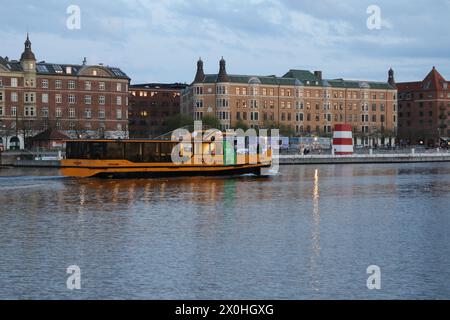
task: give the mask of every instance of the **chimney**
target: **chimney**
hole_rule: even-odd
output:
[[[320,81],[322,81],[322,71],[314,71],[314,76]]]

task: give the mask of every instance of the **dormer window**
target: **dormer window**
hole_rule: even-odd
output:
[[[97,70],[93,70],[93,76],[97,76]]]
[[[68,66],[66,68],[66,73],[68,74],[72,74],[72,67]]]

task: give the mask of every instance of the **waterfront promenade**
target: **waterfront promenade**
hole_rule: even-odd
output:
[[[383,153],[361,154],[348,155],[344,156],[330,155],[302,155],[298,154],[294,155],[280,155],[279,160],[280,164],[285,165],[317,164],[343,164],[356,163],[360,164],[369,163],[409,163],[432,162],[450,162],[450,152],[446,151],[435,152],[407,153]]]

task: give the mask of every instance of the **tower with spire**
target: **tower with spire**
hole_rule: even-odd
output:
[[[229,82],[229,80],[226,69],[226,62],[223,57],[221,58],[219,65],[220,65],[219,72],[217,77],[217,81],[218,83]]]
[[[388,83],[394,88],[398,87],[396,85],[394,74],[394,71],[391,67],[388,73]]]
[[[28,87],[35,87],[36,85],[36,59],[31,46],[32,44],[29,38],[29,34],[27,32],[27,37],[25,42],[24,45],[24,51],[21,56],[20,63],[23,70],[25,74],[25,86]]]
[[[194,83],[200,83],[204,81],[205,77],[203,65],[203,62],[201,58],[200,57],[197,63],[197,71],[195,76]]]

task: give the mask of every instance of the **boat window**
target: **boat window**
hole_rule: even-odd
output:
[[[174,147],[177,144],[171,143],[161,143],[161,162],[172,162],[172,151]]]
[[[90,143],[89,146],[87,155],[87,159],[97,160],[101,160],[106,158],[106,143],[102,143],[96,142],[98,143]]]
[[[173,149],[178,143],[172,142],[91,142],[67,142],[66,147],[67,159],[94,160],[122,160],[124,159],[136,163],[153,163],[158,162],[167,163],[172,162],[171,154]]]
[[[141,162],[143,153],[142,150],[142,143],[125,143],[125,159],[132,162]]]
[[[148,163],[156,162],[160,162],[160,147],[159,149],[160,144],[158,143],[145,143],[143,147],[143,151],[142,162],[150,162]]]
[[[107,146],[106,158],[112,160],[120,160],[124,159],[124,143],[120,142],[109,142],[108,141]]]

